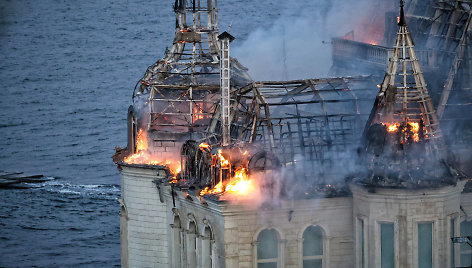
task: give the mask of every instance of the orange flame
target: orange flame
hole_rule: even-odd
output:
[[[201,119],[203,119],[206,117],[203,114],[204,112],[201,106],[203,104],[195,104],[194,108],[193,106],[193,111],[192,115],[193,121],[194,122]]]
[[[413,139],[415,142],[419,142],[419,133],[418,135],[419,127],[419,123],[415,122],[409,122],[409,124],[413,133]]]
[[[222,167],[228,167],[230,163],[229,160],[228,160],[222,155],[222,151],[220,148],[218,151],[218,156],[221,168]]]
[[[253,191],[254,189],[253,181],[248,177],[245,167],[240,169],[236,170],[235,175],[231,180],[229,184],[226,187],[225,191],[227,192],[236,194],[241,195],[246,195]]]
[[[138,152],[145,151],[148,149],[147,136],[143,129],[140,129],[137,134],[136,143],[136,151]]]
[[[209,144],[205,143],[201,143],[199,146],[200,149],[202,150],[206,149],[210,149],[211,146]]]
[[[399,124],[397,123],[393,123],[391,124],[387,124],[387,131],[390,132],[394,132],[398,131]]]
[[[420,126],[418,122],[409,122],[407,123],[410,128],[412,134],[411,138],[412,137],[414,142],[420,142],[419,135]],[[387,127],[387,131],[390,133],[394,133],[398,131],[399,131],[400,125],[399,123],[382,123],[383,125]],[[406,132],[407,129],[406,128],[402,128],[401,130],[402,132]]]
[[[245,168],[240,168],[235,171],[235,175],[231,179],[225,187],[224,187],[222,182],[220,181],[213,189],[209,189],[209,187],[207,187],[200,192],[201,196],[208,194],[221,194],[228,193],[243,196],[247,195],[255,190],[255,186],[253,180],[250,179]]]
[[[136,143],[136,153],[124,158],[124,162],[130,164],[138,164],[157,165],[166,166],[170,171],[173,175],[173,179],[176,179],[177,174],[181,172],[181,165],[179,161],[173,161],[169,160],[159,159],[148,152],[147,134],[142,128],[137,132]]]

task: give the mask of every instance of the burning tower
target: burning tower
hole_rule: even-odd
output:
[[[399,28],[393,51],[385,77],[382,83],[364,132],[365,159],[369,170],[353,180],[350,186],[353,196],[353,212],[356,234],[358,264],[362,267],[448,267],[455,262],[455,247],[449,238],[457,235],[461,211],[461,193],[467,180],[465,176],[448,163],[446,149],[441,136],[439,125],[414,48],[414,44],[405,19],[403,8],[403,0],[398,23]]]

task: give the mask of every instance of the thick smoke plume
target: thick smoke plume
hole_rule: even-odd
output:
[[[254,80],[286,80],[313,77],[327,77],[331,64],[331,38],[343,36],[350,31],[354,31],[354,38],[364,39],[365,32],[367,31],[366,24],[377,28],[378,21],[384,24],[383,13],[375,10],[379,5],[384,6],[386,1],[364,0],[355,1],[343,0],[322,0],[307,4],[292,0],[286,3],[286,9],[279,18],[275,20],[270,28],[260,28],[253,31],[241,45],[233,48],[232,55],[238,58],[242,64],[249,68],[249,72]],[[377,14],[383,15],[375,20]]]

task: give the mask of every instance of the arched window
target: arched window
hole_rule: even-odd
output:
[[[213,235],[210,227],[206,226],[204,230],[204,232],[202,240],[202,267],[205,268],[211,268],[213,260],[212,261],[213,249]]]
[[[257,239],[257,268],[276,268],[280,266],[278,266],[279,254],[278,250],[279,244],[279,236],[276,230],[272,229],[265,229],[260,232]]]
[[[303,257],[303,268],[322,268],[323,256],[323,233],[322,229],[318,226],[310,226],[303,232],[303,243],[302,247]]]
[[[197,260],[196,256],[197,246],[197,230],[196,223],[192,220],[189,224],[189,228],[187,234],[187,259],[188,267],[196,267]]]
[[[127,146],[128,150],[132,153],[135,153],[136,145],[136,134],[137,132],[136,119],[134,115],[134,107],[131,105],[128,110],[127,125],[128,125],[127,129],[127,133],[128,139]]]
[[[120,227],[121,245],[122,243],[121,250],[121,257],[122,255],[121,261],[122,267],[128,267],[128,236],[128,221],[129,221],[127,209],[123,199],[119,199],[120,204]]]
[[[172,242],[173,240],[172,247],[172,259],[173,267],[176,268],[181,268],[181,247],[182,243],[181,238],[181,225],[179,216],[175,215],[174,219],[174,223],[171,225],[172,229]]]
[[[460,244],[460,266],[463,267],[467,267],[472,266],[472,249],[467,243],[464,243]],[[462,221],[460,225],[460,232],[461,236],[468,236],[472,237],[472,221]]]

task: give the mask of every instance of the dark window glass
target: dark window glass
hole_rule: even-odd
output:
[[[278,236],[276,231],[272,229],[268,229],[261,231],[258,237],[257,252],[257,256],[258,260],[267,259],[273,259],[278,257]]]
[[[261,268],[277,268],[277,264],[276,262],[273,262],[269,263],[258,263],[258,266],[256,267]]]
[[[433,223],[419,223],[418,226],[418,268],[428,268],[432,267],[432,229]]]
[[[463,267],[468,267],[472,266],[472,249],[467,243],[464,243],[460,244],[461,253],[460,258],[460,266]],[[462,221],[460,227],[461,236],[468,236],[472,237],[472,221]]]
[[[323,237],[322,232],[320,227],[317,227],[311,226],[307,228],[303,234],[303,256],[310,256],[323,255]]]
[[[381,268],[394,268],[394,224],[392,223],[384,223],[380,225],[381,233]]]
[[[303,263],[303,268],[322,268],[322,260],[304,260]]]

